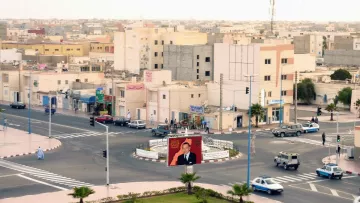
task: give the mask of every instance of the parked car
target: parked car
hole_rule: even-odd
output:
[[[251,184],[253,191],[261,191],[269,193],[267,194],[282,193],[284,190],[283,186],[278,183],[270,177],[268,176],[261,176],[254,179]]]
[[[300,136],[303,129],[301,124],[292,124],[290,125],[284,125],[279,128],[275,128],[272,132],[274,135],[276,137],[281,136],[279,137],[290,136]]]
[[[125,117],[120,117],[118,118],[115,120],[114,119],[114,123],[115,127],[116,125],[123,126],[127,126],[130,121],[131,120]]]
[[[26,105],[22,102],[13,102],[15,103],[11,103],[10,106],[12,108],[21,109],[25,109],[26,107]]]
[[[274,161],[276,165],[277,166],[282,165],[285,170],[286,170],[289,168],[293,168],[296,170],[297,170],[300,164],[299,156],[300,155],[296,153],[280,152],[278,156],[275,156]]]
[[[169,126],[165,124],[159,124],[157,127],[152,129],[151,132],[153,136],[157,136],[157,135],[161,136],[165,136],[164,137],[171,133]]]
[[[56,110],[55,108],[51,108],[51,115],[55,115],[53,114],[57,111]],[[48,107],[46,108],[45,109],[45,114],[49,114],[50,111]]]
[[[132,128],[141,129],[139,128],[144,128],[144,129],[146,128],[146,124],[145,121],[141,120],[135,120],[131,121],[129,124],[128,122],[128,127]]]
[[[320,129],[319,125],[316,123],[312,123],[308,122],[310,123],[306,123],[302,125],[302,131],[303,133],[318,132]]]
[[[113,121],[113,117],[109,115],[101,115],[103,116],[96,117],[95,120],[100,123],[112,123]]]
[[[316,171],[316,172],[318,176],[322,176],[326,177],[330,179],[336,178],[341,179],[343,175],[343,170],[336,164],[331,163],[324,165],[322,168],[318,168]]]

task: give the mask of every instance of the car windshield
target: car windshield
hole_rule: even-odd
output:
[[[309,127],[311,125],[309,124],[303,124],[303,127]]]
[[[338,172],[342,171],[341,168],[337,167],[334,167],[333,170],[334,172]]]
[[[287,126],[281,126],[281,129],[287,129],[289,127]]]
[[[273,180],[271,179],[266,179],[265,181],[268,185],[275,184],[277,183]]]
[[[139,124],[144,124],[144,121],[138,121]]]

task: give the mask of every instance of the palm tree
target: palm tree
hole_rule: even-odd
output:
[[[359,119],[360,117],[360,99],[358,99],[354,104],[355,107],[359,114]]]
[[[335,104],[333,103],[330,104],[324,109],[329,112],[330,112],[331,116],[330,121],[333,121],[333,112],[337,110],[337,108]]]
[[[179,179],[180,181],[186,185],[187,183],[187,190],[189,195],[191,194],[192,186],[191,187],[191,182],[193,182],[199,179],[200,177],[201,176],[196,176],[196,173],[182,173],[180,178]]]
[[[227,193],[228,194],[232,195],[233,196],[239,196],[240,198],[239,202],[242,203],[244,202],[243,198],[241,197],[246,196],[247,196],[251,194],[253,192],[251,188],[248,187],[246,183],[242,185],[241,186],[237,184],[235,184],[232,186],[232,190],[228,190]]]
[[[251,109],[251,116],[255,116],[255,125],[256,123],[255,127],[258,127],[258,123],[260,118],[261,120],[264,116],[264,111],[263,107],[259,104],[252,104]]]
[[[95,193],[95,191],[88,187],[82,186],[84,187],[79,187],[79,188],[77,187],[73,188],[73,193],[67,194],[73,197],[74,198],[78,198],[80,199],[80,203],[81,203],[85,202],[82,200],[90,195]]]

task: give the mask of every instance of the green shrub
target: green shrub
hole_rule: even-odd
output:
[[[207,190],[203,188],[196,190],[195,193],[196,198],[200,200],[201,203],[207,203],[208,201],[209,194]]]

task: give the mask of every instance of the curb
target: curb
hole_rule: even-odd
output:
[[[35,150],[35,152],[31,152],[19,154],[12,155],[1,157],[0,158],[0,159],[4,159],[9,158],[23,156],[33,154],[37,153],[36,152]],[[60,141],[60,145],[50,148],[43,150],[44,152],[47,151],[53,150],[60,147],[62,144]]]
[[[207,160],[200,162],[203,163],[215,163],[228,161],[238,159],[242,157],[242,155],[240,152],[238,155],[234,157],[218,159],[211,160]],[[146,158],[142,157],[136,155],[134,151],[131,156],[134,158],[141,160],[153,162],[162,163],[166,163],[166,160],[162,160]]]
[[[241,131],[224,132],[217,131],[217,132],[204,133],[206,132],[202,131],[191,131],[187,133],[189,134],[196,134],[213,135],[222,135],[235,134],[248,133],[248,130],[243,130]],[[252,133],[259,132],[267,131],[271,131],[273,129],[267,128],[269,129],[261,129],[251,130]],[[180,134],[184,134],[186,132],[177,132]]]
[[[352,172],[352,171],[345,170],[345,173],[351,175],[355,175],[360,176],[360,173],[356,172]],[[328,158],[326,157],[322,159],[322,162],[324,165],[328,163],[328,161],[323,161]]]

